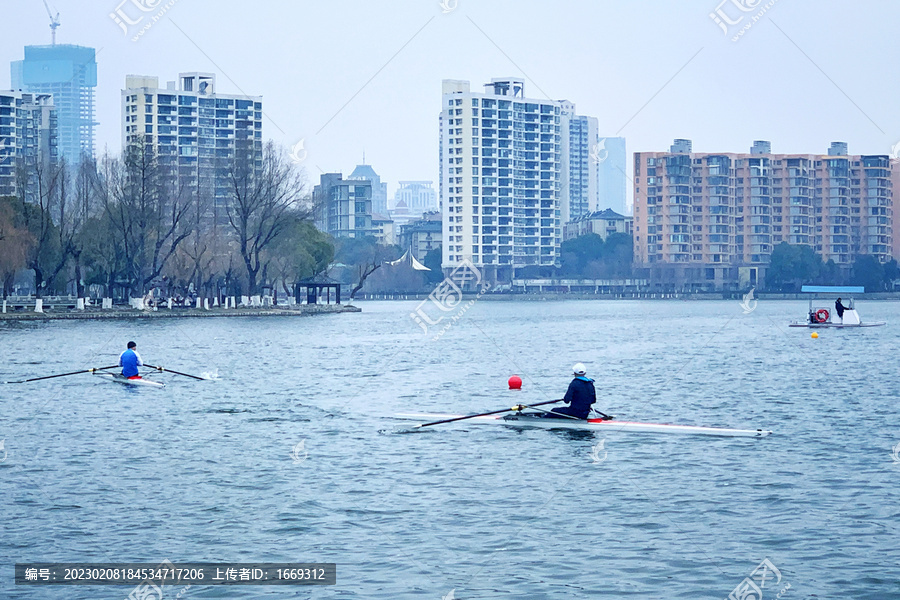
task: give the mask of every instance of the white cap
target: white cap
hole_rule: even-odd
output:
[[[586,371],[584,364],[580,363],[576,363],[573,367],[573,371],[575,375],[583,375],[587,372]]]

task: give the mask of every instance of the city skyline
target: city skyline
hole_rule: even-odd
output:
[[[262,95],[266,103],[264,134],[289,149],[303,139],[310,184],[320,172],[348,171],[364,152],[389,186],[391,196],[401,179],[437,180],[436,101],[443,78],[464,78],[480,84],[504,75],[524,78],[535,96],[576,101],[580,113],[598,116],[600,137],[626,137],[629,151],[664,150],[672,138],[691,137],[698,151],[739,151],[749,139],[770,139],[779,153],[808,153],[835,140],[847,141],[853,153],[888,154],[900,138],[900,117],[892,106],[897,84],[878,73],[889,72],[893,38],[886,31],[899,7],[885,6],[874,24],[862,13],[843,14],[835,1],[808,5],[774,2],[735,42],[710,15],[721,14],[750,23],[754,13],[739,14],[732,6],[698,1],[678,6],[639,6],[561,2],[551,11],[537,2],[478,4],[466,2],[399,2],[389,12],[374,5],[271,5],[240,15],[242,31],[260,31],[251,47],[236,43],[229,32],[242,5],[229,2],[206,4],[170,2],[142,15],[131,3],[87,6],[61,0],[53,7],[61,13],[57,42],[98,48],[97,151],[120,151],[118,100],[126,75],[160,75],[163,80],[174,79],[180,71],[216,72],[222,93]],[[24,46],[50,43],[49,21],[41,2],[25,2],[6,7],[0,46],[6,63],[22,59]],[[846,61],[847,49],[866,57],[866,61]],[[144,20],[133,27],[109,14]],[[335,29],[357,32],[352,36],[333,36]],[[859,34],[864,18],[868,34]]]

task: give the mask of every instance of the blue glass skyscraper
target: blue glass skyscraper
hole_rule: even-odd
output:
[[[94,49],[75,45],[59,44],[39,46],[25,46],[23,60],[11,62],[11,81],[13,89],[40,94],[52,94],[58,117],[58,154],[70,164],[77,164],[83,152],[93,157],[94,151],[95,109],[94,90],[97,84],[97,66]]]
[[[610,209],[622,215],[628,214],[626,205],[627,183],[626,166],[627,168],[626,144],[625,137],[607,137],[600,139],[599,144],[593,152],[594,158],[598,162],[599,178],[599,209]]]

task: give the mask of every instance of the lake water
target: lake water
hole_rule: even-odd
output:
[[[435,342],[408,317],[418,302],[367,302],[362,313],[304,318],[239,318],[0,324],[0,381],[114,364],[126,341],[134,338],[145,361],[190,373],[212,373],[217,379],[202,382],[165,374],[165,390],[112,385],[88,374],[0,388],[0,459],[0,598],[123,600],[132,587],[14,587],[11,566],[19,562],[332,562],[339,566],[336,587],[166,587],[167,598],[273,598],[408,599],[727,598],[766,558],[770,562],[762,598],[900,598],[900,429],[899,302],[858,302],[863,321],[887,320],[887,327],[821,332],[818,340],[786,323],[807,313],[804,301],[763,301],[747,315],[737,301],[495,301],[479,300]],[[393,412],[476,412],[562,396],[573,363],[581,361],[596,381],[600,409],[621,419],[774,430],[774,435],[759,439],[590,432],[453,425],[400,434]],[[508,392],[505,380],[514,373],[525,379],[522,392]]]

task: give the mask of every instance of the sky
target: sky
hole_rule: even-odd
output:
[[[746,152],[756,139],[771,140],[774,153],[824,153],[832,141],[847,141],[852,154],[889,154],[900,139],[900,79],[896,75],[900,3],[883,1],[857,5],[835,0],[646,0],[641,2],[592,0],[395,0],[391,2],[271,0],[252,3],[229,0],[47,0],[61,18],[56,41],[97,48],[97,151],[121,152],[121,91],[127,74],[158,75],[162,86],[183,71],[216,72],[218,92],[264,96],[264,136],[292,149],[302,139],[306,157],[302,164],[312,184],[322,172],[349,172],[364,159],[387,181],[390,196],[402,180],[438,180],[438,123],[442,79],[468,79],[476,91],[493,77],[524,77],[526,96],[574,101],[579,113],[598,117],[601,136],[625,136],[628,151],[666,151],[674,138],[690,138],[697,152]],[[50,43],[49,17],[41,0],[2,0],[0,89],[10,87],[8,62],[23,58],[23,46]],[[146,16],[126,32],[109,16],[117,11],[133,21]],[[162,15],[134,42],[135,34],[161,11]]]

